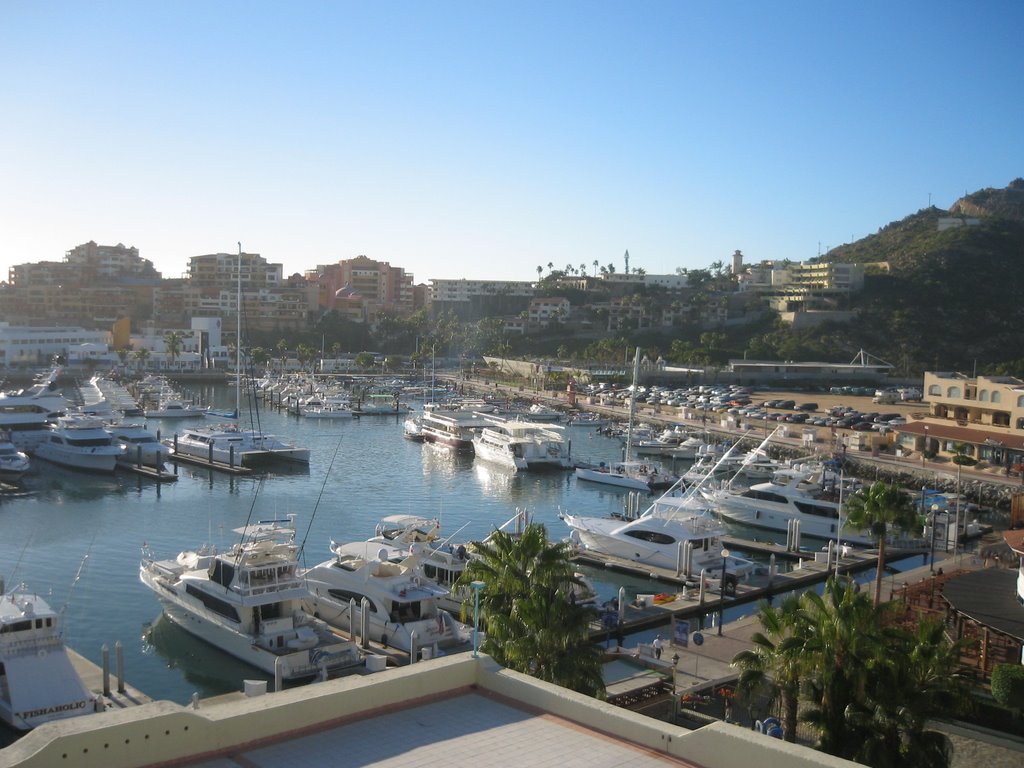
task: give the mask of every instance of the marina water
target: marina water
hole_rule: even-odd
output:
[[[113,674],[115,642],[122,643],[127,681],[150,697],[186,703],[195,691],[203,697],[241,689],[243,679],[260,679],[260,672],[206,645],[164,619],[155,596],[137,579],[142,546],[148,545],[156,557],[167,558],[208,543],[224,550],[239,539],[233,530],[252,522],[295,514],[305,567],[330,559],[329,542],[369,538],[381,517],[401,512],[441,518],[443,535],[457,542],[481,539],[525,508],[556,540],[566,537],[569,529],[557,518],[560,510],[600,516],[621,512],[627,495],[624,490],[581,482],[566,471],[519,474],[402,437],[404,416],[376,416],[347,420],[307,420],[263,408],[258,415],[262,429],[312,449],[310,467],[258,476],[235,477],[209,469],[180,464],[178,481],[160,484],[121,471],[110,477],[65,470],[37,459],[24,484],[30,494],[0,501],[0,571],[9,585],[22,582],[47,595],[53,608],[64,608],[65,643],[98,665],[104,643],[109,647]],[[574,457],[585,461],[621,459],[621,441],[599,435],[593,428],[566,428]],[[614,597],[623,583],[629,595],[662,590],[649,582],[598,572],[594,579],[603,599]],[[194,394],[205,402],[226,406],[233,404],[233,389],[212,388]],[[150,420],[148,429],[168,437],[192,422]]]

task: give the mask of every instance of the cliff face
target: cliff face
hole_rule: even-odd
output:
[[[1017,178],[1004,189],[987,188],[966,196],[957,201],[949,210],[950,214],[981,218],[999,217],[1016,221],[1024,221],[1024,179]]]

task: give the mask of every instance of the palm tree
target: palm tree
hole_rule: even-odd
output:
[[[590,623],[598,618],[596,609],[577,605],[568,598],[574,588],[582,583],[574,574],[570,546],[565,542],[549,542],[544,525],[530,523],[520,536],[496,530],[486,541],[474,544],[479,557],[471,559],[459,581],[462,586],[480,580],[486,585],[480,594],[480,611],[487,634],[481,649],[503,666],[588,695],[603,696],[604,688],[601,671],[601,650],[589,641]]]
[[[119,361],[122,367],[126,366],[129,356],[131,352],[130,348],[126,347],[122,347],[116,351]]]
[[[868,488],[860,490],[849,498],[846,505],[849,526],[859,530],[869,530],[872,537],[876,539],[878,547],[878,559],[874,589],[874,601],[876,605],[880,602],[882,582],[884,574],[886,537],[893,530],[903,533],[911,531],[920,524],[909,497],[898,485],[877,481]]]
[[[539,265],[536,268],[538,276],[538,281],[540,280],[543,272],[543,266]]]
[[[139,371],[143,369],[150,355],[150,351],[144,347],[134,350],[133,357],[137,364]]]
[[[175,363],[181,352],[182,346],[183,336],[179,333],[175,331],[166,332],[163,338],[167,353],[170,357],[172,365]]]
[[[593,276],[597,277],[596,276],[598,271],[599,264],[599,260],[595,259],[592,263],[594,268],[594,271]]]
[[[766,695],[771,700],[780,699],[783,739],[795,743],[797,723],[800,683],[803,667],[803,657],[799,651],[801,642],[800,597],[792,593],[776,608],[766,601],[761,603],[758,617],[762,630],[750,636],[753,647],[735,654],[731,664],[741,672],[737,682],[737,695],[743,699],[749,700]]]
[[[848,728],[859,735],[859,749],[852,759],[870,765],[884,766],[893,765],[925,768],[948,766],[952,757],[952,744],[944,733],[926,728],[933,717],[960,714],[970,700],[967,684],[959,669],[960,655],[965,639],[951,644],[946,639],[944,626],[940,621],[927,620],[920,623],[914,633],[902,632],[887,646],[886,661],[873,671],[864,700],[849,708],[846,714]]]

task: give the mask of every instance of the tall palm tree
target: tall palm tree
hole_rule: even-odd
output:
[[[860,591],[858,586],[850,581],[829,579],[822,596],[810,590],[802,595],[801,620],[805,631],[799,648],[809,671],[803,682],[810,704],[802,718],[818,732],[817,747],[825,752],[850,759],[860,746],[861,736],[850,729],[846,719],[848,709],[863,700],[873,675],[883,666],[887,658],[886,641],[895,630],[887,629],[891,603],[878,605]]]
[[[144,368],[147,361],[150,355],[150,351],[144,347],[140,347],[134,351],[133,356],[140,371]]]
[[[597,277],[597,274],[599,266],[599,260],[595,259],[592,263],[594,268],[593,276]]]
[[[570,558],[572,548],[565,542],[549,542],[544,525],[530,523],[520,536],[496,530],[486,541],[475,544],[478,557],[471,559],[458,583],[464,585],[481,580],[485,585],[480,595],[480,610],[487,634],[481,649],[504,666],[589,695],[604,696],[604,687],[601,672],[601,650],[589,640],[590,623],[597,618],[596,609],[577,605],[568,598],[574,588],[581,585]]]
[[[874,589],[874,601],[876,605],[880,602],[885,560],[886,538],[891,531],[906,533],[918,527],[919,521],[910,498],[898,485],[877,481],[870,486],[855,493],[847,500],[846,507],[849,526],[859,530],[868,530],[877,543],[878,549],[878,559]]]
[[[802,626],[799,596],[792,594],[784,598],[777,609],[766,601],[761,602],[758,617],[762,629],[751,636],[752,647],[736,654],[730,663],[740,671],[737,683],[737,695],[743,699],[750,700],[764,696],[781,702],[781,724],[784,740],[795,743],[800,689],[804,658],[800,652]]]
[[[164,334],[163,339],[167,352],[170,357],[172,365],[176,362],[181,353],[183,338],[182,334],[175,331],[170,331]]]

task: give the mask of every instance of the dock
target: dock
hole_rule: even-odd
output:
[[[205,458],[200,458],[178,452],[172,452],[168,460],[175,464],[186,464],[192,466],[207,468],[233,475],[240,476],[252,474],[253,470],[251,468],[236,464],[230,464]]]
[[[790,551],[787,556],[797,560],[797,566],[791,571],[756,577],[750,582],[735,585],[735,594],[722,594],[718,587],[718,578],[714,572],[705,572],[706,583],[701,588],[699,576],[678,574],[674,571],[640,564],[618,558],[601,556],[588,552],[577,553],[575,562],[651,579],[654,583],[648,600],[631,602],[621,614],[623,623],[618,623],[619,613],[606,612],[601,621],[592,626],[591,638],[596,642],[616,633],[627,634],[668,625],[675,619],[696,619],[701,623],[734,606],[756,603],[776,595],[805,589],[824,582],[831,576],[854,573],[877,566],[877,553],[860,550],[829,555],[825,552]],[[782,555],[786,551],[782,545],[749,542],[729,536],[723,543],[736,549],[750,551],[757,547],[759,551]],[[886,564],[922,555],[922,550],[887,550]],[[677,591],[659,590],[656,584],[678,587]]]
[[[66,651],[71,662],[76,671],[89,690],[101,698],[105,709],[125,709],[153,701],[150,697],[118,678],[115,660],[115,668],[105,675],[103,669],[68,647]]]
[[[139,476],[154,480],[158,482],[172,482],[177,481],[178,477],[177,472],[171,472],[161,468],[157,468],[141,464],[136,464],[118,463],[117,469],[126,471]]]

